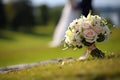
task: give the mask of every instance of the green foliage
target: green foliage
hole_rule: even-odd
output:
[[[0,0],[0,29],[5,29],[6,27],[7,20],[6,17],[4,7],[3,0]]]
[[[57,6],[59,7],[50,8],[50,16],[49,14],[50,18],[50,22],[51,21],[55,23],[55,26],[58,22],[62,13],[63,6]]]
[[[84,38],[82,41],[82,42],[85,46],[89,46],[93,44],[94,44],[94,42],[92,43],[87,42]]]
[[[61,12],[63,8],[63,6],[61,6],[50,8],[46,5],[40,5],[42,6],[37,6],[39,7],[35,8],[36,12],[36,15],[35,16],[37,25],[46,25],[50,22],[54,22],[56,26],[57,22],[58,23],[61,13]]]
[[[105,36],[103,34],[99,34],[98,37],[97,41],[100,42],[101,42],[105,40]]]
[[[21,1],[17,1],[13,3],[13,7],[15,11],[15,14],[11,23],[11,27],[13,31],[14,29],[16,31],[20,29],[18,28],[23,28],[26,32],[30,32],[33,28],[35,24],[34,19],[33,11],[33,7],[31,1],[29,0],[19,0]]]
[[[36,16],[35,14],[36,18],[36,24],[39,25],[47,25],[49,21],[49,10],[50,10],[48,6],[46,5],[40,5],[42,6],[38,6],[36,9]]]

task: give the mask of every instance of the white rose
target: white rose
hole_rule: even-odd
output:
[[[65,36],[69,36],[69,37],[73,36],[73,34],[69,29],[68,31],[67,29],[66,34]]]
[[[72,42],[72,38],[68,37],[67,38],[66,36],[65,41],[67,44],[71,44]]]
[[[103,27],[102,34],[106,35],[105,36],[105,41],[107,41],[110,35],[110,28],[109,30],[108,26],[104,26],[106,27]]]
[[[74,21],[70,23],[70,27],[77,26],[79,22],[78,23],[78,19],[74,19],[76,20],[72,20]]]
[[[76,42],[80,42],[79,43],[82,41],[81,37],[79,33],[75,34],[75,36]]]
[[[72,43],[73,40],[75,40],[74,34],[75,36],[75,34],[69,30],[67,30],[66,33],[65,38],[66,36],[65,42],[68,43]]]
[[[106,27],[103,27],[102,34],[109,35],[110,35],[110,28],[109,30],[108,26],[104,26]]]
[[[95,16],[91,16],[91,20],[93,24],[94,22],[94,25],[99,26],[100,26],[101,21],[101,17],[100,17],[96,15]]]

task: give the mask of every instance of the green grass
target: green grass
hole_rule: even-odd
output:
[[[106,58],[104,59],[94,59],[90,57],[85,61],[75,61],[68,63],[63,64],[65,65],[61,65],[61,61],[60,63],[51,64],[47,64],[26,69],[18,71],[15,71],[3,74],[0,74],[0,80],[57,80],[81,80],[79,79],[88,80],[118,80],[120,79],[119,74],[120,76],[120,68],[119,70],[120,64],[120,60],[119,62],[120,54],[120,37],[119,32],[120,34],[120,30],[119,28],[117,29],[112,29],[112,33],[108,42],[96,43],[97,47],[106,53]],[[4,31],[3,34],[8,38],[3,39],[2,37],[0,40],[0,66],[2,67],[6,66],[11,65],[26,63],[38,62],[39,61],[52,59],[59,58],[68,57],[72,57],[76,59],[84,52],[85,48],[78,50],[78,49],[75,51],[70,49],[65,51],[63,51],[61,47],[57,48],[49,48],[48,45],[49,41],[52,39],[51,36],[53,28],[49,31],[48,26],[44,28],[40,28],[36,29],[39,30],[36,32],[40,34],[25,34],[18,32]],[[48,30],[49,32],[47,34],[45,30]]]
[[[28,68],[23,70],[10,72],[9,73],[1,74],[0,75],[1,80],[119,80],[120,78],[120,70],[118,65],[120,65],[119,57],[116,56],[116,57],[101,59],[103,60],[99,59],[98,59],[83,61],[79,62],[81,61],[75,61],[68,63],[63,64],[65,65],[61,65],[61,63],[50,64],[46,64],[41,66],[36,66],[32,68]],[[118,63],[115,63],[116,62]]]
[[[74,51],[72,50],[68,51],[70,50],[63,51],[62,48],[50,48],[48,45],[49,43],[52,39],[52,33],[53,27],[51,30],[49,26],[47,27],[38,27],[34,30],[37,31],[33,34],[30,34],[18,32],[7,31],[6,29],[6,31],[2,31],[2,34],[5,36],[2,38],[0,38],[0,67],[5,67],[5,66],[18,64],[27,63],[38,62],[40,61],[52,59],[66,57],[70,57],[72,56],[77,58],[81,51],[83,51],[83,48],[78,54],[78,50]]]

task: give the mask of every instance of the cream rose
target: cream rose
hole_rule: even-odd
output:
[[[100,26],[96,26],[92,28],[94,29],[96,33],[100,34],[102,32],[103,28]]]
[[[71,22],[70,24],[67,31],[66,30],[65,37],[65,43],[69,45],[66,45],[70,47],[73,46],[75,47],[83,45],[88,46],[86,45],[88,41],[88,43],[92,43],[98,41],[100,39],[106,38],[104,39],[107,40],[109,38],[110,32],[108,25],[107,25],[105,20],[97,15],[94,16],[89,14],[87,18],[83,16],[81,16],[81,18],[73,20],[72,24]],[[84,44],[85,41],[86,43]]]
[[[110,28],[109,30],[108,26],[104,26],[106,27],[103,27],[102,34],[106,35],[105,36],[105,41],[107,41],[110,35]]]
[[[83,35],[86,40],[87,41],[91,43],[95,41],[96,41],[97,37],[97,35],[95,31],[91,29],[86,29],[88,30],[83,31]]]
[[[91,24],[91,22],[87,21],[85,22],[83,22],[82,25],[83,29],[87,29],[90,28]]]

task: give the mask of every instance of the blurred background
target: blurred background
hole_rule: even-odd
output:
[[[62,51],[61,48],[57,48],[53,49],[54,48],[49,48],[48,44],[52,39],[55,27],[57,24],[61,15],[62,10],[67,0],[0,0],[0,66],[13,65],[13,64],[26,63],[39,61],[49,59],[51,59],[63,57],[69,57],[73,56],[76,58],[80,55],[79,53],[75,54],[77,51],[72,51],[70,55],[69,53],[68,55],[69,51]],[[94,10],[94,14],[97,14],[102,16],[109,20],[112,23],[117,26],[119,26],[120,24],[120,0],[93,0],[92,5]]]
[[[21,29],[22,27],[22,30],[24,25],[24,30],[30,31],[31,30],[36,26],[40,26],[43,25],[45,26],[49,24],[50,23],[54,23],[52,24],[56,25],[60,17],[61,13],[62,10],[64,6],[67,1],[68,0],[58,0],[60,1],[52,0],[0,0],[0,17],[1,22],[0,20],[1,26],[0,28],[15,30],[15,31]],[[113,1],[114,0],[110,0],[102,1],[104,0],[99,1],[97,0],[93,0],[92,3],[92,5],[94,9],[95,14],[99,14],[104,17],[109,19],[112,23],[116,25],[120,25],[119,18],[120,20],[120,2],[119,0]]]

